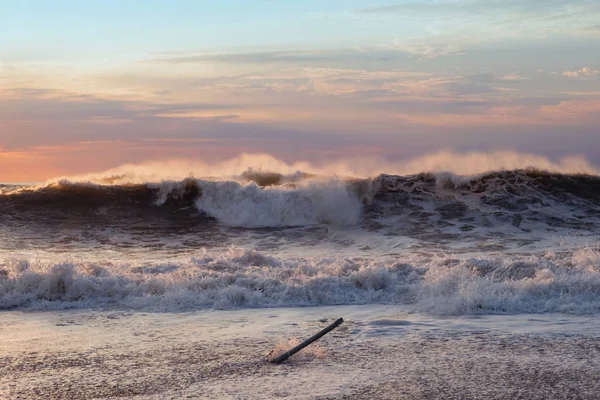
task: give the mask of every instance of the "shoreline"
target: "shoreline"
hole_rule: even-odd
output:
[[[369,305],[237,310],[178,313],[117,312],[87,310],[28,312],[4,311],[0,331],[3,340],[0,346],[0,398],[125,398],[129,399],[210,398],[256,399],[261,398],[310,399],[408,399],[571,398],[592,399],[600,390],[600,321],[593,317],[552,314],[495,315],[440,318],[411,313],[401,306]],[[295,356],[281,365],[268,364],[267,357],[275,345],[309,337],[338,317],[344,317],[344,324],[311,346],[313,350]]]

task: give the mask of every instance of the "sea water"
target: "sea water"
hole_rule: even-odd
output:
[[[463,175],[449,173],[381,174],[371,178],[332,176],[298,171],[279,173],[250,170],[229,176],[154,181],[110,174],[100,178],[60,180],[41,185],[3,185],[0,191],[0,318],[0,394],[8,398],[82,398],[105,397],[158,398],[336,398],[342,396],[357,398],[546,398],[559,397],[594,398],[598,390],[600,343],[597,316],[600,309],[600,178],[593,174],[569,174],[528,168]],[[281,367],[267,364],[268,355],[316,332],[339,316],[347,321],[309,352]]]

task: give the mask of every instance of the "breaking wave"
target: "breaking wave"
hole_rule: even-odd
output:
[[[350,177],[364,179],[378,176],[382,174],[401,176],[413,175],[425,172],[437,173],[446,172],[463,176],[475,176],[497,171],[536,169],[561,174],[581,174],[600,175],[600,169],[581,157],[569,156],[556,161],[552,161],[543,156],[527,153],[503,151],[458,153],[450,151],[442,151],[436,153],[395,161],[374,157],[360,157],[330,161],[323,164],[316,164],[304,161],[292,163],[288,163],[268,154],[242,154],[230,160],[212,163],[192,160],[175,160],[151,162],[140,164],[129,164],[98,173],[58,178],[50,182],[57,182],[65,179],[72,182],[89,182],[114,185],[125,184],[143,184],[147,182],[176,181],[191,175],[201,178],[210,177],[214,180],[254,180],[261,186],[269,184],[295,181],[312,176],[327,176]]]
[[[349,190],[346,184],[337,180],[322,181],[310,181],[290,187],[285,186],[261,188],[256,183],[242,184],[235,182],[202,182],[201,187],[201,194],[196,203],[197,207],[208,215],[229,226],[246,227],[278,227],[303,226],[317,224],[348,225],[356,225],[359,220],[362,205],[357,196]]]
[[[130,184],[104,184],[62,181],[41,187],[21,187],[3,186],[0,190],[1,219],[29,216],[34,220],[42,215],[67,218],[77,215],[93,218],[110,215],[124,223],[130,218],[186,218],[199,220],[215,219],[223,225],[249,228],[299,226],[322,224],[343,226],[360,224],[366,221],[402,216],[405,222],[412,219],[459,220],[464,222],[471,218],[485,224],[484,218],[504,218],[516,226],[528,221],[540,221],[555,226],[593,228],[596,220],[600,217],[600,177],[595,175],[554,173],[531,169],[492,172],[476,176],[462,176],[449,173],[425,173],[404,176],[384,175],[366,179],[320,177],[299,172],[287,175],[250,170],[234,179],[220,180],[187,178],[181,181],[164,181],[160,183]]]
[[[563,312],[577,314],[594,314],[600,312],[600,253],[598,249],[586,248],[563,254],[548,253],[537,256],[522,256],[459,258],[444,256],[372,259],[334,258],[311,258],[295,259],[277,258],[255,251],[233,248],[228,251],[214,254],[203,252],[186,263],[114,264],[107,261],[95,263],[63,262],[34,262],[26,260],[10,260],[0,266],[0,309],[51,309],[101,307],[164,311],[181,311],[214,308],[218,309],[383,303],[408,305],[415,310],[442,315]]]
[[[319,168],[306,163],[289,165],[271,157],[246,156],[213,166],[204,165],[193,174],[183,165],[126,166],[94,176],[59,179],[40,186],[0,185],[0,256],[8,259],[0,265],[0,309],[47,309],[101,307],[175,311],[205,309],[383,303],[406,305],[416,310],[440,315],[561,312],[596,315],[600,310],[600,251],[595,246],[600,228],[600,176],[597,169],[578,159],[566,159],[554,164],[537,156],[509,153],[461,155],[442,153],[401,163],[343,163]]]

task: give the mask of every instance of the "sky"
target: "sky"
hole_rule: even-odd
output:
[[[0,0],[0,135],[0,182],[42,181],[57,176],[104,170],[124,164],[180,159],[216,162],[244,153],[266,153],[289,162],[308,161],[321,164],[333,160],[372,157],[396,161],[438,152],[505,151],[531,153],[553,159],[576,155],[600,166],[600,2],[596,0],[319,0],[160,1],[144,0]]]

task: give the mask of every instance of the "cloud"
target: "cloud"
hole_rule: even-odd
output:
[[[590,10],[598,10],[597,6],[590,2],[585,0],[529,0],[525,1],[519,0],[463,0],[461,1],[447,1],[443,2],[433,1],[410,1],[397,4],[386,5],[369,7],[356,10],[358,13],[371,14],[427,13],[431,15],[475,14],[480,15],[494,14],[500,11],[517,13],[523,15],[537,15],[545,11],[547,18],[558,12],[571,11],[563,16],[570,16],[572,12],[584,13]]]
[[[78,94],[58,90],[39,88],[13,88],[5,92],[6,99],[0,101],[0,120],[9,121],[63,121],[103,119],[133,120],[139,118],[189,112],[208,111],[221,111],[226,112],[240,105],[230,104],[206,103],[187,103],[183,102],[173,103],[148,102],[138,101],[109,99],[98,97],[92,95]]]
[[[209,137],[214,134],[226,135],[234,131],[237,138],[243,138],[243,133],[234,126],[265,126],[304,129],[310,132],[325,129],[331,133],[371,131],[374,123],[378,131],[393,132],[399,120],[416,127],[496,124],[520,124],[545,123],[539,116],[539,106],[557,104],[569,96],[549,92],[546,96],[528,96],[520,86],[524,78],[515,72],[495,73],[488,72],[464,75],[449,71],[433,73],[394,69],[376,70],[348,68],[282,66],[254,73],[206,78],[190,76],[188,86],[183,78],[174,82],[146,75],[139,81],[130,81],[129,88],[133,92],[163,93],[144,100],[75,93],[31,87],[12,89],[11,96],[0,101],[0,121],[11,124],[11,129],[0,129],[0,144],[14,147],[30,141],[52,142],[51,138],[32,133],[42,125],[54,131],[64,131],[58,135],[63,141],[88,139],[104,135],[108,138],[155,137],[170,135],[177,137]],[[124,74],[118,74],[115,81],[104,75],[106,86],[125,86]],[[217,123],[226,128],[215,129]]]
[[[194,52],[171,54],[158,54],[147,62],[153,64],[169,64],[174,65],[197,64],[218,64],[236,66],[266,65],[323,68],[343,68],[366,69],[375,64],[382,66],[386,64],[390,67],[406,63],[415,58],[422,59],[433,59],[438,57],[462,55],[466,53],[462,48],[450,43],[431,43],[418,40],[405,40],[397,38],[392,41],[371,46],[322,50],[278,50],[254,52],[226,52],[200,53]]]
[[[511,88],[504,87],[507,85],[513,85],[518,84],[523,78],[519,75],[515,73],[506,75],[499,77],[492,73],[479,73],[467,75],[452,82],[446,83],[445,88],[452,94],[461,96],[468,95],[474,95],[498,92]]]
[[[149,62],[156,63],[179,64],[194,63],[246,64],[284,64],[300,66],[305,65],[330,65],[342,63],[361,61],[378,61],[382,62],[389,61],[393,61],[407,58],[407,54],[400,51],[389,51],[385,52],[375,48],[358,49],[321,50],[307,51],[298,50],[286,51],[278,51],[280,50],[257,52],[219,53],[197,54],[192,53],[187,55],[167,56],[154,58]]]
[[[234,104],[176,102],[176,103],[147,102],[131,100],[110,99],[93,96],[39,88],[18,88],[10,91],[10,96],[0,99],[0,145],[8,149],[26,148],[31,146],[62,145],[73,142],[86,141],[146,138],[153,138],[171,135],[182,137],[191,137],[198,136],[200,131],[210,135],[217,122],[236,118],[233,108],[244,107]],[[180,114],[195,114],[193,117],[179,117]]]
[[[417,43],[396,38],[389,43],[380,44],[377,48],[383,50],[396,50],[408,53],[421,59],[431,59],[444,56],[449,56],[464,55],[465,51],[461,48],[452,44],[441,44]]]
[[[598,123],[598,117],[600,114],[600,100],[572,100],[568,101],[562,101],[557,104],[544,106],[541,107],[541,113],[547,115],[547,117],[553,120],[559,120],[567,118],[576,119],[592,118],[594,120]]]
[[[577,98],[578,97],[595,97],[600,98],[600,91],[567,91],[565,92],[561,92],[561,94],[572,96]]]
[[[421,1],[408,1],[375,6],[353,10],[355,15],[369,19],[398,19],[426,24],[424,31],[430,34],[448,33],[449,31],[460,32],[471,35],[467,39],[475,42],[484,36],[511,37],[520,34],[526,34],[532,36],[542,36],[551,32],[578,32],[595,27],[600,16],[600,3],[586,0],[495,0]]]
[[[500,78],[499,79],[500,81],[513,82],[522,81],[520,80],[528,79],[521,76],[517,73],[511,73],[513,74],[508,74],[503,76]]]
[[[420,123],[426,123],[427,118],[435,118],[444,115],[452,115],[456,116],[467,115],[478,115],[485,114],[498,105],[498,103],[493,101],[477,100],[460,100],[449,98],[442,99],[436,102],[429,99],[415,99],[407,98],[405,99],[394,99],[379,102],[378,107],[386,108],[391,111],[395,111],[401,115],[404,115],[406,120],[418,121],[420,119],[426,119]],[[436,126],[436,122],[432,121],[429,123]],[[410,113],[411,117],[405,117]]]
[[[453,82],[446,85],[446,89],[447,89],[454,94],[459,95],[472,95],[488,93],[495,92],[499,90],[486,85],[464,82]]]
[[[178,118],[141,117],[125,125],[90,124],[86,121],[33,123],[0,131],[0,143],[5,146],[4,180],[16,178],[19,171],[19,180],[36,180],[49,178],[53,175],[78,173],[107,168],[124,163],[175,158],[214,160],[222,160],[243,152],[267,152],[289,160],[309,160],[320,162],[333,158],[364,157],[363,147],[369,146],[369,153],[397,159],[408,154],[422,154],[444,148],[453,148],[459,150],[512,148],[544,154],[564,155],[564,133],[567,128],[570,136],[569,151],[587,154],[598,162],[597,124],[571,126],[565,114],[583,122],[584,117],[595,116],[594,109],[584,102],[577,105],[547,108],[548,124],[534,123],[539,116],[535,112],[537,98],[522,103],[535,108],[520,108],[528,119],[519,125],[517,111],[503,111],[499,101],[443,98],[439,99],[418,99],[406,97],[403,102],[377,104],[376,112],[364,106],[352,111],[330,125],[318,123],[320,115],[301,124],[273,124]],[[374,119],[363,120],[360,112]],[[5,169],[17,171],[12,175]]]
[[[240,64],[288,63],[292,63],[313,62],[338,56],[339,54],[311,51],[266,51],[262,52],[221,53],[203,54],[182,54],[175,56],[160,57],[153,60],[153,62],[178,64],[189,63],[217,63]]]
[[[584,67],[580,69],[572,71],[565,71],[561,74],[566,77],[591,77],[596,76],[600,74],[600,70],[593,69],[589,67]]]
[[[416,57],[422,59],[431,59],[443,56],[461,55],[465,53],[463,49],[452,44],[423,43],[415,40],[407,41],[395,39],[390,42],[368,47],[331,50],[301,51],[303,50],[226,53],[216,53],[200,54],[194,53],[180,54],[176,56],[164,55],[152,58],[149,62],[153,63],[176,64],[216,64],[239,65],[283,65],[300,67],[343,68],[363,68],[371,66],[375,63],[379,65],[404,63]]]
[[[152,145],[159,149],[169,138],[169,155],[201,153],[231,154],[240,149],[269,151],[278,154],[300,154],[325,158],[324,149],[355,151],[365,145],[395,154],[407,144],[424,151],[445,143],[452,146],[467,145],[479,137],[491,140],[491,134],[479,133],[486,129],[498,129],[504,141],[511,131],[521,131],[529,126],[544,132],[555,125],[572,132],[574,128],[588,129],[599,122],[592,112],[585,111],[585,104],[542,109],[573,98],[555,91],[561,80],[533,76],[528,82],[519,72],[527,74],[532,71],[509,62],[493,70],[478,68],[452,68],[457,60],[463,61],[467,56],[454,59],[415,60],[415,55],[441,56],[457,50],[445,45],[419,48],[323,51],[324,62],[310,62],[309,52],[295,55],[306,60],[307,64],[288,62],[267,65],[277,52],[254,54],[252,60],[266,60],[256,68],[240,68],[234,72],[227,68],[202,68],[192,63],[163,64],[140,62],[112,71],[95,72],[80,77],[95,85],[59,90],[34,85],[35,81],[3,92],[0,102],[0,145],[12,151],[33,146],[62,146],[83,141],[124,140],[129,144],[120,153],[95,146],[99,158],[103,152],[111,152],[113,159],[160,157],[160,151],[151,150]],[[365,61],[377,55],[386,59],[382,63]],[[341,62],[345,56],[349,60],[362,57],[362,62]],[[426,140],[418,137],[428,132],[437,132]],[[570,85],[569,90],[581,90],[575,85]],[[94,157],[94,150],[88,150],[89,157]],[[36,73],[41,76],[44,71],[41,67]],[[584,61],[579,65],[595,65]],[[65,79],[71,74],[63,71]]]

